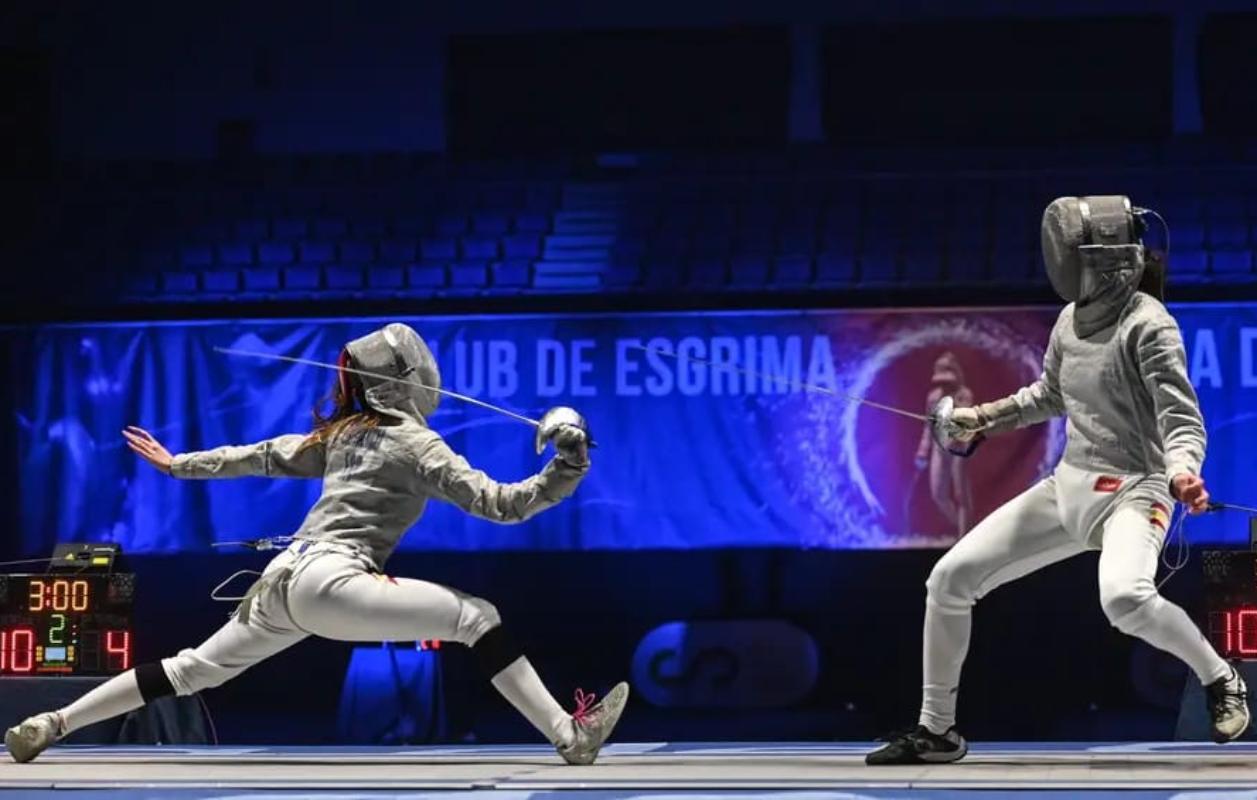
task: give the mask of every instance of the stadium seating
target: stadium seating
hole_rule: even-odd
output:
[[[1257,285],[1257,181],[1251,168],[1233,165],[1165,165],[1078,169],[1006,167],[981,171],[952,168],[932,172],[860,168],[819,155],[814,158],[676,158],[639,169],[587,174],[561,164],[462,167],[402,159],[407,168],[384,172],[371,157],[304,158],[298,166],[256,165],[250,181],[203,166],[118,166],[66,179],[53,252],[44,280],[74,274],[96,301],[315,300],[324,297],[437,297],[451,295],[750,291],[951,286],[1039,285],[1038,222],[1042,207],[1055,196],[1088,191],[1129,191],[1138,202],[1159,208],[1170,223],[1174,280],[1190,284]]]

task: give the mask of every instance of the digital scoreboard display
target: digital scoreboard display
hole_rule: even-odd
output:
[[[1203,552],[1203,564],[1208,636],[1216,649],[1225,659],[1257,660],[1257,551],[1213,550]]]
[[[63,675],[110,675],[132,667],[134,641],[132,623],[135,575],[127,573],[101,574],[62,574],[41,575],[0,575],[0,676]]]

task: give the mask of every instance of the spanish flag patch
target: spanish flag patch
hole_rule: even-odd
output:
[[[1169,509],[1159,503],[1153,503],[1150,508],[1150,512],[1149,521],[1158,527],[1163,531],[1167,531],[1169,520]]]

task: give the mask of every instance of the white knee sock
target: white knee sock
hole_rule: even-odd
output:
[[[548,691],[527,658],[521,656],[493,677],[491,683],[521,714],[553,744],[565,747],[573,742],[574,734],[571,718]]]
[[[106,682],[88,692],[77,700],[57,712],[60,717],[63,736],[94,723],[109,719],[141,707],[145,704],[140,692],[135,672],[132,668],[115,676]]]
[[[931,598],[927,598],[923,642],[923,695],[919,723],[935,733],[944,733],[955,724],[957,698],[960,675],[969,644],[971,628],[971,610],[967,608],[961,611],[944,608]]]

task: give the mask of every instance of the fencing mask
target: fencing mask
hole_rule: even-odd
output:
[[[349,342],[345,348],[354,368],[410,382],[400,383],[375,377],[362,377],[367,404],[381,413],[426,420],[438,406],[440,395],[431,388],[440,389],[440,376],[436,361],[423,339],[409,326],[399,323],[392,323],[367,335]]]
[[[1145,250],[1140,238],[1144,230],[1144,222],[1135,214],[1127,196],[1058,197],[1045,209],[1041,226],[1042,249],[1048,277],[1057,293],[1064,299],[1075,303],[1074,325],[1077,335],[1084,338],[1113,324],[1139,286],[1145,270]]]

